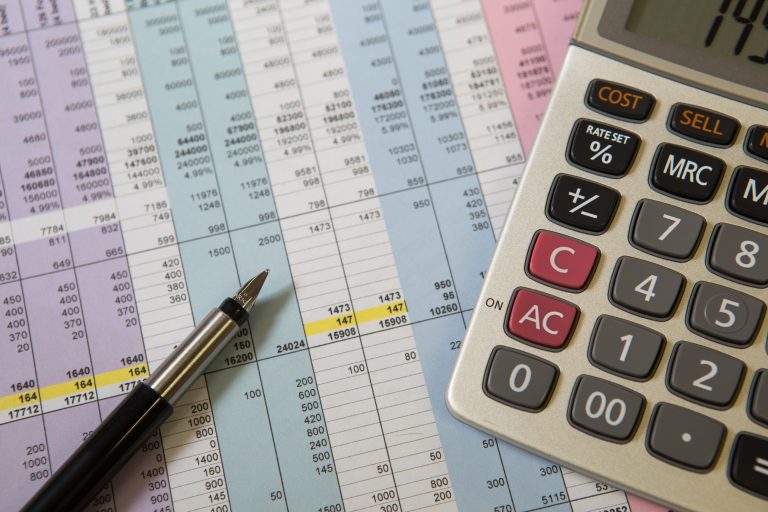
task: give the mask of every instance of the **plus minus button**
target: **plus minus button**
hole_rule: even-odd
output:
[[[549,195],[547,213],[551,220],[580,231],[591,233],[600,233],[606,230],[612,219],[620,198],[619,193],[613,189],[594,182],[567,175],[558,175],[555,180]]]

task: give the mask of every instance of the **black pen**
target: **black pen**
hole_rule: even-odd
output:
[[[247,319],[269,271],[267,270],[250,280],[231,298],[225,299],[218,308],[214,308],[178,346],[152,374],[146,382],[137,384],[133,390],[100,425],[93,433],[21,509],[26,512],[66,512],[82,510],[127,461],[153,431],[172,414],[175,403],[219,353]]]

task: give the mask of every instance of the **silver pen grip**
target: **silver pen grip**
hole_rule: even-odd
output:
[[[150,376],[146,384],[173,405],[221,351],[237,331],[239,326],[231,317],[215,307],[177,347]]]

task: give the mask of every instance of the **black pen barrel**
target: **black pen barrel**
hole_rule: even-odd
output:
[[[173,406],[152,388],[140,382],[134,389],[100,425],[93,433],[38,491],[25,505],[21,512],[65,512],[79,511],[86,507],[93,498],[130,458],[151,433],[173,412]]]

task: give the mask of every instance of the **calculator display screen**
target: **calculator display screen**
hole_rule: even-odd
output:
[[[635,0],[627,19],[626,30],[673,45],[689,48],[709,58],[725,59],[749,68],[764,66],[768,67],[768,2],[761,0]]]

